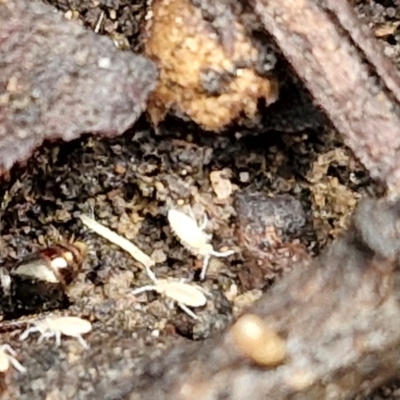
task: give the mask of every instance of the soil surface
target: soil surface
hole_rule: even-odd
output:
[[[88,370],[83,362],[81,372],[88,382],[96,381],[106,390],[119,372],[141,366],[128,360],[143,356],[156,357],[165,347],[195,340],[202,340],[218,332],[290,268],[290,261],[295,257],[314,256],[342,231],[349,215],[362,195],[375,189],[363,167],[354,159],[334,130],[327,125],[288,134],[274,131],[253,135],[239,126],[219,135],[204,132],[194,125],[170,117],[154,131],[144,117],[122,136],[110,140],[89,136],[67,143],[48,144],[39,149],[23,167],[15,166],[3,180],[0,187],[1,259],[8,266],[29,254],[57,242],[74,239],[84,241],[89,248],[87,259],[77,280],[69,287],[70,307],[49,314],[80,316],[93,322],[93,331],[84,337],[92,348],[104,350],[88,354],[99,366]],[[21,329],[3,333],[3,341],[17,350],[17,358],[28,370],[27,374],[13,373],[5,378],[11,387],[4,398],[34,399],[49,398],[94,398],[90,384],[66,392],[61,381],[68,378],[68,363],[77,363],[83,351],[74,339],[66,338],[58,349],[51,340],[38,344],[33,336],[22,343],[17,340]],[[157,277],[193,280],[211,294],[205,307],[193,310],[199,318],[195,321],[169,300],[155,293],[133,296],[131,290],[151,283],[142,266],[122,250],[85,228],[78,218],[81,213],[89,215],[133,242],[156,261],[154,271]],[[55,0],[47,2],[62,10],[67,18],[81,19],[85,25],[99,33],[111,36],[121,48],[138,51],[142,48],[140,36],[146,10],[144,2],[123,0],[76,1]],[[203,263],[182,245],[172,233],[167,220],[168,209],[176,208],[188,211],[190,207],[199,222],[208,215],[207,231],[213,234],[213,247],[218,250],[234,249],[236,254],[227,258],[212,258],[205,282],[199,282],[199,272]],[[355,3],[358,13],[385,46],[385,53],[398,63],[400,54],[399,7],[390,1]],[[246,231],[249,221],[243,215],[247,212],[239,202],[249,196],[255,201],[248,206],[268,208],[269,199],[283,194],[291,196],[300,202],[302,210],[293,205],[293,219],[278,228],[279,211],[271,211],[271,221],[264,221],[265,230]],[[400,397],[399,385],[387,385],[368,399],[394,399]],[[258,263],[260,252],[272,249],[267,270]],[[300,229],[290,229],[300,212],[305,217]],[[58,392],[57,385],[64,388],[63,394]]]

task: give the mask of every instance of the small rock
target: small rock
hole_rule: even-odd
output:
[[[55,12],[54,8],[44,4],[27,0],[0,2],[0,154],[0,170],[8,170],[15,162],[25,160],[46,139],[61,139],[69,141],[89,132],[109,136],[121,134],[136,121],[145,108],[148,95],[155,88],[157,73],[154,64],[146,58],[118,50],[111,40],[86,30],[76,22],[67,20],[61,13]]]

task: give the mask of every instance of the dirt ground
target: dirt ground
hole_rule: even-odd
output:
[[[143,116],[130,131],[115,139],[100,139],[89,136],[67,143],[47,144],[37,151],[24,167],[14,167],[0,185],[1,260],[9,265],[30,253],[59,241],[74,238],[88,243],[89,253],[83,269],[68,292],[72,303],[69,309],[50,313],[81,316],[93,321],[93,331],[85,337],[92,347],[105,342],[120,350],[110,355],[108,350],[90,355],[99,361],[99,372],[82,369],[90,381],[96,373],[112,381],[116,377],[101,370],[104,366],[102,358],[111,357],[115,372],[134,367],[128,359],[149,354],[155,358],[154,346],[159,352],[168,345],[207,338],[224,328],[234,316],[253,301],[286,271],[287,260],[272,260],[273,270],[265,271],[250,262],[241,252],[241,224],[235,199],[242,191],[262,192],[272,197],[281,194],[290,194],[302,203],[307,222],[302,232],[288,241],[299,240],[309,255],[314,256],[346,227],[346,219],[362,195],[375,189],[366,172],[346,149],[337,133],[328,126],[288,134],[276,132],[252,135],[238,127],[218,136],[170,116],[155,132]],[[99,221],[129,239],[157,261],[154,271],[159,278],[173,277],[197,280],[201,263],[183,247],[173,235],[166,219],[168,208],[190,205],[199,221],[206,213],[209,219],[208,230],[213,233],[214,248],[236,249],[235,255],[225,259],[212,258],[206,280],[200,285],[212,294],[213,299],[203,308],[195,311],[199,319],[195,321],[157,294],[131,295],[130,290],[150,283],[142,267],[128,255],[84,227],[78,218],[81,213],[92,215]],[[60,374],[68,374],[64,361],[72,362],[82,350],[69,338],[58,350],[51,341],[38,344],[33,338],[21,343],[16,340],[18,330],[4,333],[3,340],[18,350],[18,358],[29,371],[28,375],[11,374],[15,385],[6,398],[38,399],[48,392],[44,382],[60,383]],[[74,1],[49,0],[69,18],[82,19],[89,28],[112,37],[122,49],[141,50],[140,29],[145,13],[144,2],[124,0]],[[384,44],[387,55],[399,62],[399,9],[390,1],[354,2],[358,12]],[[232,186],[226,199],[219,200],[209,179],[212,171],[223,171]],[[368,399],[394,399],[400,397],[399,386],[389,385],[371,395]],[[74,398],[90,398],[90,391],[82,387]],[[123,343],[132,337],[137,341],[136,349],[125,348]],[[62,398],[55,388],[47,399]]]

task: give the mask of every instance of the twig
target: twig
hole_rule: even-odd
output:
[[[400,82],[394,68],[383,56],[377,42],[364,29],[346,0],[330,0],[322,1],[306,0],[297,2],[290,0],[253,0],[254,8],[261,18],[265,28],[275,39],[280,48],[310,91],[318,105],[323,108],[334,125],[342,135],[346,143],[369,171],[372,178],[377,179],[386,184],[393,196],[397,197],[400,192],[400,118],[399,114]]]

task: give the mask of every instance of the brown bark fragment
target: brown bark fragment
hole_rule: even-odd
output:
[[[110,40],[85,30],[82,26],[64,19],[62,14],[54,12],[53,8],[36,1],[14,0],[0,3],[0,168],[8,170],[15,162],[23,160],[46,139],[61,138],[66,141],[76,138],[86,132],[98,133],[104,135],[119,135],[135,122],[144,109],[149,92],[155,87],[156,75],[156,68],[149,60],[117,49]]]
[[[394,194],[400,192],[400,165],[399,161],[400,135],[399,96],[400,81],[394,70],[385,59],[372,36],[367,34],[345,0],[324,1],[258,0],[253,2],[256,11],[260,16],[267,31],[273,35],[282,51],[312,94],[315,100],[326,112],[334,125],[341,133],[346,143],[370,172],[371,176],[384,182]]]

